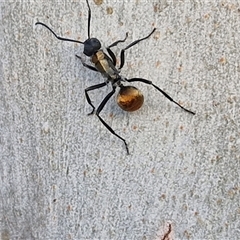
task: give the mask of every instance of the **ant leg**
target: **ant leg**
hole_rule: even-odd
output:
[[[85,89],[85,94],[87,101],[92,108],[93,108],[92,111],[87,115],[90,115],[94,113],[95,109],[95,107],[92,103],[90,98],[88,94],[88,92],[93,90],[98,89],[107,85],[107,82],[105,82],[103,83],[91,86]]]
[[[150,81],[145,79],[139,78],[133,78],[125,81],[130,82],[141,82],[151,85],[159,91],[167,98],[174,103],[187,112],[192,114],[195,115],[195,113],[185,108],[172,99],[171,97],[157,86],[155,85]]]
[[[108,53],[110,56],[112,60],[114,67],[116,66],[116,56],[115,55],[110,48],[107,48]]]
[[[90,65],[89,65],[84,62],[83,61],[81,57],[77,55],[74,55],[81,60],[83,66],[86,67],[91,70],[98,72],[98,70],[94,67]]]
[[[155,32],[156,28],[154,28],[151,33],[147,36],[143,38],[136,40],[130,44],[125,48],[121,50],[120,59],[121,57],[121,63],[119,69],[121,69],[124,65],[125,61],[125,57],[124,54],[125,50],[126,50],[140,42],[148,38]]]
[[[127,153],[129,156],[129,151],[128,146],[126,142],[122,137],[115,133],[115,131],[99,116],[101,115],[99,115],[102,110],[108,101],[112,96],[115,92],[116,91],[116,87],[113,86],[113,90],[106,96],[99,106],[96,111],[96,114],[99,119],[106,128],[114,135],[123,141],[125,145]]]
[[[120,40],[116,41],[106,48],[110,48],[115,46],[119,43],[121,42],[125,42],[128,36],[128,32],[127,31],[125,38],[122,40]]]
[[[112,59],[114,66],[116,66],[116,56],[115,55],[110,48],[114,47],[115,46],[119,43],[121,42],[125,42],[128,36],[128,32],[127,31],[125,38],[122,40],[120,40],[116,41],[106,48],[108,52],[108,53]]]
[[[84,44],[83,42],[77,40],[65,38],[59,36],[49,27],[45,24],[41,22],[36,22],[35,25],[41,25],[48,29],[57,39],[64,41],[74,42]]]

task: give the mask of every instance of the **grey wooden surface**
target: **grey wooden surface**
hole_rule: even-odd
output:
[[[59,35],[84,41],[87,36],[87,6],[85,1],[0,1],[1,33],[0,94],[0,235],[2,239],[163,239],[171,224],[171,233],[166,239],[238,239],[240,225],[239,221],[240,207],[239,191],[240,145],[239,83],[240,61],[240,7],[237,1],[134,1],[90,1],[92,13],[91,35],[97,37],[106,46],[129,33],[128,41],[113,50],[117,54],[128,43],[147,34],[156,26],[157,30],[151,38],[126,51],[126,64],[120,74],[129,77],[141,77],[151,80],[167,92],[178,102],[196,112],[195,117],[184,112],[151,87],[136,83],[145,95],[145,103],[141,110],[133,113],[125,113],[118,108],[113,97],[102,113],[103,118],[129,143],[130,156],[127,156],[122,142],[110,134],[98,120],[96,116],[86,116],[90,109],[84,95],[84,88],[104,81],[102,76],[83,67],[76,54],[82,55],[82,45],[59,41],[43,27],[34,25],[36,21],[41,21],[52,27]],[[96,106],[110,90],[110,86],[90,94]]]

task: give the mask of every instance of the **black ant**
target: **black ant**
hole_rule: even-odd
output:
[[[41,25],[45,27],[58,39],[64,41],[68,41],[83,44],[84,48],[83,53],[90,58],[94,66],[89,65],[83,62],[80,56],[75,55],[81,60],[83,65],[91,70],[99,72],[107,79],[104,82],[96,85],[91,86],[85,89],[85,94],[87,101],[92,108],[92,110],[89,115],[96,113],[96,115],[105,127],[114,135],[120,139],[124,142],[126,149],[128,155],[129,153],[128,146],[125,139],[120,136],[104,121],[100,115],[100,113],[108,101],[113,95],[117,87],[121,88],[117,96],[117,102],[120,107],[125,111],[134,111],[140,108],[144,102],[144,98],[141,92],[136,87],[132,86],[124,86],[121,82],[141,82],[146,84],[151,85],[155,88],[171,101],[187,112],[194,115],[195,113],[185,108],[172,99],[171,97],[157,86],[150,81],[142,78],[136,78],[128,79],[121,76],[120,73],[121,68],[124,66],[125,60],[125,50],[148,38],[155,32],[156,28],[153,29],[150,34],[143,38],[136,40],[128,45],[128,46],[121,50],[120,57],[121,62],[118,70],[116,67],[116,57],[111,48],[115,46],[121,42],[125,42],[128,36],[128,33],[126,33],[125,39],[116,41],[106,48],[109,56],[101,49],[101,45],[100,41],[96,38],[91,38],[90,35],[91,11],[90,6],[88,0],[86,1],[88,8],[88,39],[84,42],[72,39],[60,37],[56,34],[45,24],[41,22],[37,22],[36,25]],[[105,86],[110,82],[112,86],[112,91],[109,93],[107,95],[100,104],[95,112],[95,107],[92,103],[90,98],[88,92]]]

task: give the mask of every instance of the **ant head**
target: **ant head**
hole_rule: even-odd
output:
[[[91,56],[101,48],[101,44],[99,40],[96,38],[91,38],[87,39],[84,43],[84,50],[83,52],[85,55],[90,57]]]

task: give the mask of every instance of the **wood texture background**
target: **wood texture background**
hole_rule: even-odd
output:
[[[197,113],[194,117],[181,110],[150,86],[135,84],[144,93],[145,103],[142,109],[133,113],[125,113],[116,105],[114,97],[102,112],[102,116],[129,144],[131,156],[127,156],[122,142],[110,134],[95,116],[86,116],[91,109],[87,103],[84,94],[84,88],[104,81],[101,75],[84,68],[75,54],[83,55],[81,45],[57,40],[46,28],[34,25],[36,21],[43,21],[59,35],[84,41],[87,36],[87,6],[85,1],[1,1],[0,81],[0,235],[2,240],[13,239],[163,239],[171,224],[169,239],[237,239],[240,227],[239,219],[240,209],[239,191],[240,145],[240,82],[240,7],[237,1],[137,1],[90,1],[92,12],[91,35],[98,38],[106,46],[130,33],[127,41],[113,49],[116,54],[131,41],[147,35],[155,26],[157,30],[152,37],[127,51],[126,62],[121,74],[127,77],[141,77],[151,80],[183,105]],[[96,106],[110,90],[110,86],[91,93]]]

